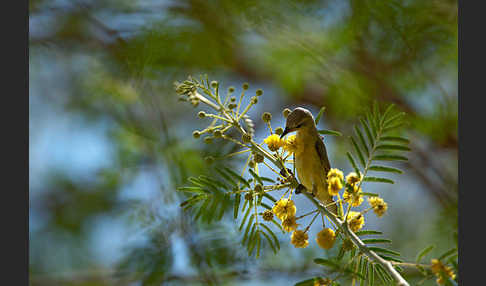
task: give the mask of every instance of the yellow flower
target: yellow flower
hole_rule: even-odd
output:
[[[441,261],[437,259],[431,259],[431,270],[437,277],[437,278],[436,282],[441,285],[445,283],[444,278],[445,277],[450,277],[451,279],[455,279],[455,274],[450,266],[443,265]]]
[[[387,203],[382,199],[378,197],[371,197],[367,199],[369,203],[376,215],[379,217],[383,216],[387,210]]]
[[[332,196],[338,195],[339,191],[343,186],[340,178],[334,176],[329,179],[328,180],[328,193]]]
[[[362,190],[360,187],[358,190],[353,193],[346,191],[343,193],[343,197],[344,201],[350,204],[354,207],[361,205],[364,200],[362,196]]]
[[[441,273],[440,272],[441,270],[443,265],[442,264],[438,259],[431,259],[431,271],[435,274]]]
[[[324,228],[324,229],[320,231],[317,235],[316,241],[317,243],[321,248],[328,249],[332,248],[333,245],[335,241],[336,237],[335,233],[332,229],[328,228]]]
[[[342,171],[336,168],[331,168],[328,173],[327,176],[328,180],[329,179],[333,177],[338,177],[341,181],[344,180],[344,176]]]
[[[331,285],[331,281],[332,282],[329,278],[324,278],[324,279],[320,277],[314,280],[314,286],[327,286]]]
[[[285,144],[285,141],[281,139],[280,138],[278,135],[274,134],[269,136],[265,139],[264,138],[264,143],[267,144],[268,148],[272,151],[276,151]]]
[[[295,231],[299,224],[296,223],[296,217],[294,216],[288,216],[283,220],[282,225],[283,229],[287,232],[290,232]]]
[[[303,248],[307,247],[309,243],[308,240],[308,234],[303,231],[299,230],[296,230],[292,233],[291,238],[291,243],[297,248]]]
[[[295,216],[296,212],[296,207],[293,201],[289,199],[285,198],[283,198],[276,202],[273,208],[272,209],[273,213],[282,221],[286,218],[290,216]]]
[[[356,183],[360,182],[362,178],[362,176],[361,172],[359,178],[358,175],[354,172],[350,172],[346,177],[346,182],[351,185],[355,185]]]
[[[301,152],[300,144],[298,144],[298,142],[296,139],[296,135],[289,135],[285,141],[285,143],[283,146],[284,150],[285,150],[290,153],[294,153],[297,154]]]
[[[362,228],[364,224],[364,217],[360,212],[350,211],[347,221],[350,228],[353,232],[356,232]]]

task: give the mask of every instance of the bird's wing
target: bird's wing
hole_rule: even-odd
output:
[[[321,138],[316,139],[315,147],[318,155],[320,159],[321,164],[323,167],[325,173],[323,175],[325,179],[324,181],[325,183],[324,194],[320,194],[319,200],[320,200],[325,203],[330,204],[329,206],[328,208],[332,213],[337,214],[338,214],[338,209],[336,204],[331,204],[332,203],[334,202],[333,197],[328,194],[327,189],[327,175],[331,167],[329,161],[325,145]]]
[[[321,138],[318,138],[318,140],[316,140],[315,146],[317,153],[319,156],[321,164],[324,168],[325,175],[327,178],[327,173],[328,173],[331,167],[329,161],[325,145]]]

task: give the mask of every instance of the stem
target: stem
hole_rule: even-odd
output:
[[[392,264],[395,265],[407,267],[414,267],[421,266],[419,267],[429,268],[432,266],[430,265],[415,263],[403,262],[399,262],[391,261]]]
[[[240,95],[236,111],[236,114],[240,113],[239,112],[242,101],[242,99],[244,96],[244,90]]]
[[[319,210],[324,215],[344,232],[358,248],[365,255],[375,262],[381,265],[393,278],[397,282],[397,286],[409,286],[408,282],[398,273],[391,262],[385,260],[369,249],[360,239],[355,233],[350,230],[346,221],[347,220],[342,221],[337,217],[318,201],[317,201],[307,192],[302,192]],[[250,148],[261,153],[279,169],[284,169],[285,167],[284,163],[276,158],[274,156],[264,149],[253,140],[250,143]],[[207,104],[217,110],[223,113],[228,119],[232,119],[225,111],[222,105],[219,106],[198,93],[194,91],[194,95],[202,102]],[[232,123],[237,130],[242,134],[247,134],[234,118]],[[250,103],[242,114],[238,119],[247,112],[249,108],[252,104]],[[365,177],[368,168],[365,168],[363,178]],[[369,159],[366,167],[368,167],[371,159]],[[374,152],[376,146],[373,146],[372,152]],[[297,182],[296,178],[292,179]],[[380,132],[382,127],[380,126]],[[361,187],[362,180],[360,184]]]
[[[223,158],[227,158],[237,155],[245,153],[251,151],[251,149],[247,149],[245,150],[239,151],[228,154],[223,156]]]
[[[202,102],[208,105],[218,111],[220,111],[220,107],[200,94],[196,91],[192,94],[196,97]]]
[[[231,123],[231,121],[223,117],[217,115],[211,114],[206,114],[207,117],[211,117],[217,119],[219,119],[225,121],[229,123]]]
[[[307,232],[312,224],[313,224],[315,220],[319,214],[318,212],[313,218],[310,223],[305,229],[304,232]]]
[[[381,265],[393,278],[397,283],[398,286],[409,286],[408,282],[398,273],[391,262],[385,260],[379,256],[365,245],[355,233],[351,231],[346,223],[342,221],[338,218],[331,212],[324,207],[321,203],[317,201],[307,192],[302,192],[314,205],[332,221],[343,230],[343,231],[359,249],[363,253],[372,260],[377,263]]]
[[[273,129],[272,131],[271,123],[269,122],[267,122],[267,125],[271,134],[273,134]]]
[[[305,214],[298,217],[296,217],[296,220],[303,218],[314,213],[318,211],[319,210],[314,210],[310,212]]]
[[[253,105],[253,104],[254,103],[250,102],[240,115],[238,117],[238,121],[242,119],[240,118],[244,118],[243,117],[249,110]]]

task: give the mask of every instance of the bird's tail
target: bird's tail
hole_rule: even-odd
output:
[[[337,216],[338,212],[337,211],[337,205],[333,199],[332,197],[329,197],[326,202],[325,204],[327,205],[327,209]]]
[[[317,195],[316,197],[325,205],[328,210],[336,215],[337,215],[337,205],[333,199],[331,195],[330,196],[328,192],[326,187],[325,189],[318,189]]]

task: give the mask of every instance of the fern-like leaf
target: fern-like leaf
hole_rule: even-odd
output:
[[[367,112],[364,118],[360,118],[360,126],[357,125],[353,127],[357,136],[351,136],[350,140],[353,147],[353,154],[349,152],[346,154],[349,161],[356,173],[360,172],[364,175],[363,182],[373,182],[394,184],[394,180],[380,176],[367,176],[367,172],[372,171],[387,174],[391,173],[402,174],[402,171],[393,167],[373,164],[374,161],[407,161],[408,158],[397,152],[411,151],[407,145],[409,140],[400,136],[392,135],[386,135],[386,133],[396,130],[403,122],[400,120],[404,117],[404,113],[393,114],[393,105],[387,107],[384,113],[381,113],[378,104],[375,103],[371,111]],[[362,171],[358,168],[355,158],[358,158]],[[366,134],[367,142],[365,138],[362,131]]]

